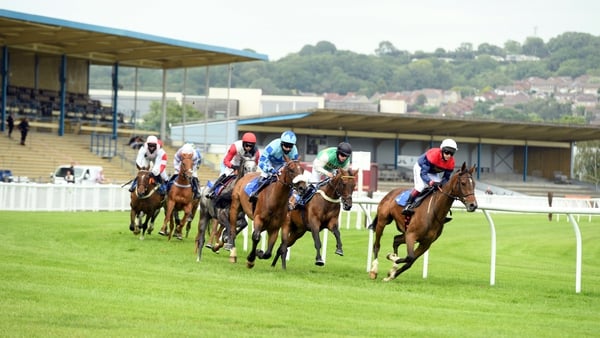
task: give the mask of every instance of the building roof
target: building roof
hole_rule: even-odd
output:
[[[117,63],[122,66],[162,69],[168,69],[207,66],[259,60],[267,61],[268,57],[262,54],[172,39],[130,31],[86,24],[29,14],[0,9],[0,44],[13,49],[45,54],[64,55],[73,58],[90,60],[92,64],[112,64]]]
[[[522,145],[569,148],[572,142],[594,140],[600,140],[600,127],[591,125],[575,125],[487,120],[479,120],[468,118],[441,117],[418,114],[398,114],[363,112],[356,112],[328,109],[316,109],[284,115],[264,115],[254,118],[243,118],[238,121],[238,129],[242,131],[269,132],[280,132],[289,128],[300,134],[342,136],[384,139],[425,140],[439,141],[444,138],[451,137],[461,142],[508,145]]]

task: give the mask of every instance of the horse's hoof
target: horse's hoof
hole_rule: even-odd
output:
[[[135,235],[139,235],[140,234],[140,230],[138,229],[136,230],[134,230],[133,233]]]
[[[237,257],[229,257],[230,264],[231,263],[237,263]]]
[[[134,231],[134,226],[132,225],[130,225],[129,228],[130,231]]]
[[[213,248],[212,244],[209,243],[204,246],[207,248],[212,249]]]
[[[315,265],[320,266],[324,266],[325,264],[326,263],[322,260],[316,260],[315,263]]]
[[[159,235],[164,236],[168,236],[168,233],[165,232],[161,230],[160,232],[159,230]]]
[[[232,249],[232,245],[228,243],[224,244],[223,248],[227,251],[230,251]]]
[[[338,249],[335,251],[335,255],[336,254],[340,256],[344,256],[343,250],[342,249]]]
[[[377,272],[375,272],[371,271],[370,273],[369,271],[369,275],[370,279],[374,280],[377,279],[377,274],[378,276]]]
[[[247,268],[252,269],[254,267],[255,263],[253,262],[247,261]]]

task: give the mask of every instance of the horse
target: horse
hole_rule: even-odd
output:
[[[275,266],[279,257],[282,257],[282,268],[286,270],[286,261],[287,249],[291,246],[309,230],[312,234],[316,252],[315,265],[322,267],[325,263],[321,256],[321,241],[319,236],[320,230],[327,229],[333,233],[336,239],[336,254],[343,256],[342,243],[338,225],[338,219],[340,211],[340,200],[344,210],[349,211],[352,207],[352,194],[356,184],[355,177],[351,170],[338,169],[333,177],[325,180],[320,188],[306,205],[305,209],[290,211],[290,222],[284,225],[281,235],[282,239],[280,247],[276,252],[272,264],[273,268]],[[285,236],[287,241],[283,240]]]
[[[256,256],[260,259],[267,259],[271,257],[273,248],[281,228],[285,222],[289,222],[288,213],[288,202],[292,188],[303,194],[306,187],[306,182],[296,178],[303,178],[303,169],[298,160],[291,160],[284,155],[285,162],[275,177],[276,180],[264,188],[258,195],[256,203],[249,202],[249,196],[245,190],[247,184],[259,177],[260,173],[250,173],[238,180],[233,188],[230,210],[230,234],[228,243],[230,247],[230,262],[237,263],[237,254],[235,244],[237,232],[235,224],[240,209],[253,220],[252,247],[248,255],[246,264],[249,269],[254,267]],[[268,231],[268,246],[266,251],[257,250],[257,245],[260,240],[262,231]]]
[[[229,226],[229,205],[231,202],[231,192],[236,182],[247,173],[256,172],[257,165],[253,157],[243,157],[238,172],[230,177],[225,181],[221,192],[213,199],[206,198],[206,193],[209,188],[206,186],[202,188],[200,202],[200,216],[198,224],[198,233],[196,237],[196,242],[197,262],[201,260],[202,249],[205,244],[205,235],[209,223],[213,220],[211,229],[209,242],[206,246],[212,249],[213,252],[217,252],[223,246],[224,240],[221,239],[222,234]],[[238,232],[247,226],[244,212],[240,211],[236,223],[236,228]]]
[[[193,174],[193,154],[182,154],[181,164],[179,173],[173,184],[169,190],[166,200],[165,207],[165,216],[163,224],[159,234],[166,236],[170,240],[174,232],[177,239],[182,240],[182,229],[184,222],[191,220],[194,209],[194,204],[192,184]],[[177,221],[175,231],[175,215],[180,211],[184,211],[184,217]],[[169,221],[169,231],[165,230]]]
[[[135,236],[141,233],[140,240],[144,239],[146,231],[150,235],[154,228],[154,222],[159,213],[163,203],[163,197],[157,191],[159,187],[156,183],[150,171],[145,168],[143,170],[139,170],[137,174],[137,183],[136,190],[130,193],[130,205],[131,209],[130,216],[130,229]],[[149,222],[150,226],[148,227]]]
[[[390,281],[412,266],[416,259],[426,252],[435,240],[441,236],[444,224],[450,220],[446,217],[455,199],[460,201],[465,205],[467,212],[474,212],[478,207],[475,195],[475,182],[472,175],[475,169],[473,165],[469,170],[464,162],[461,168],[453,173],[450,179],[443,187],[436,190],[422,199],[422,206],[415,209],[414,215],[408,217],[402,214],[403,207],[398,205],[395,198],[402,192],[400,187],[387,193],[378,205],[376,216],[368,227],[375,232],[375,240],[372,248],[373,258],[369,274],[371,279],[376,279],[378,272],[378,254],[380,247],[380,240],[386,225],[395,220],[397,230],[401,232],[393,238],[393,254],[388,254],[387,258],[394,262],[393,266],[384,281]],[[406,244],[407,250],[407,256],[403,258],[398,258],[398,247],[402,244]],[[415,250],[415,242],[420,243]],[[398,269],[400,262],[405,264]]]

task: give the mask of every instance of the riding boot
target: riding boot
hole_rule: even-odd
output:
[[[304,193],[305,194],[300,195],[298,200],[295,206],[295,209],[303,209],[305,208],[307,203],[310,199],[314,195],[316,191],[316,187],[311,184],[312,185],[309,185]]]
[[[198,199],[200,198],[199,187],[199,182],[197,177],[193,177],[192,180],[192,187],[194,195],[193,199]]]
[[[130,192],[134,192],[136,188],[137,184],[137,178],[138,177],[134,178],[130,186],[129,191]]]
[[[163,179],[160,175],[154,177],[159,187],[158,191],[160,195],[166,195],[167,189],[166,190],[166,185]]]
[[[263,177],[261,176],[259,181],[257,185],[258,185],[256,189],[249,197],[249,201],[253,203],[257,201],[258,193],[265,187],[270,183],[270,177]]]
[[[403,211],[402,212],[403,215],[409,216],[415,213],[413,209],[415,200],[419,193],[420,192],[415,189],[413,189],[410,194],[406,205]]]
[[[209,189],[205,197],[211,199],[215,197],[215,192],[220,184],[223,182],[226,176],[226,174],[223,174],[218,177],[218,178]]]

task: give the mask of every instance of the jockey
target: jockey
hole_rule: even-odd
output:
[[[165,171],[167,163],[167,153],[162,149],[161,144],[156,136],[150,134],[144,144],[139,150],[136,159],[136,165],[138,169],[145,168],[149,168],[149,169],[159,185],[159,192],[162,196],[166,194],[166,188],[164,185],[168,177]],[[135,191],[137,183],[137,176],[133,181],[129,190],[131,192]]]
[[[317,155],[313,162],[311,178],[308,187],[305,192],[297,201],[295,208],[303,208],[308,200],[313,196],[317,189],[316,185],[322,181],[324,177],[331,178],[334,176],[334,171],[338,169],[348,169],[350,165],[351,161],[352,148],[350,144],[346,142],[340,142],[337,147],[331,147],[321,150]]]
[[[260,152],[256,144],[257,140],[255,134],[248,132],[243,135],[241,140],[236,141],[231,144],[221,164],[221,174],[210,189],[208,191],[206,195],[207,198],[214,198],[215,192],[220,185],[225,182],[226,178],[234,174],[238,170],[243,158],[253,158],[257,164],[260,157]]]
[[[439,187],[448,182],[455,167],[455,162],[454,155],[457,150],[457,143],[452,139],[444,139],[439,148],[432,148],[419,157],[413,168],[414,173],[414,187],[410,194],[406,207],[402,212],[405,216],[414,214],[413,205],[416,198],[427,186],[432,187]]]
[[[183,154],[192,154],[193,166],[192,170],[193,172],[192,182],[191,182],[194,195],[194,199],[199,198],[199,184],[197,172],[198,168],[201,164],[202,158],[199,150],[195,149],[194,144],[187,143],[180,147],[174,156],[173,162],[174,166],[174,173],[169,180],[167,186],[170,187],[175,179],[178,175],[180,170],[182,157]]]
[[[298,160],[298,152],[296,146],[297,138],[293,131],[287,130],[282,133],[280,138],[275,139],[268,144],[265,148],[259,159],[258,166],[261,169],[260,180],[257,188],[249,197],[250,202],[255,202],[260,191],[270,183],[270,179],[272,175],[276,175],[278,171],[285,163],[284,155],[293,160]]]

